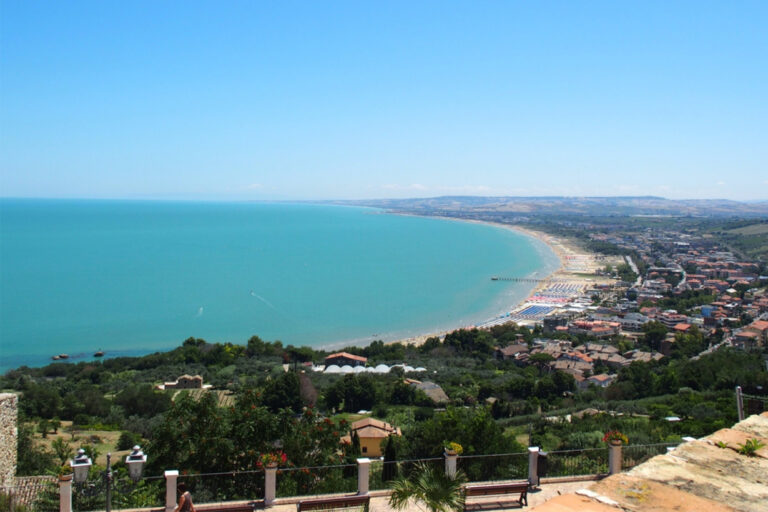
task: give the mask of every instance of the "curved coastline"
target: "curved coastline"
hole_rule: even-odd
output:
[[[507,230],[532,238],[546,246],[559,261],[559,266],[546,274],[542,279],[545,280],[562,273],[566,267],[569,249],[574,250],[564,239],[553,236],[546,233],[512,225],[495,222],[440,216],[430,216],[396,212],[384,212],[389,214],[437,219],[485,225]],[[390,344],[399,343],[409,345],[421,345],[428,339],[432,337],[442,337],[451,332],[459,329],[477,327],[473,324],[468,325],[456,325],[452,327],[414,336],[389,341],[385,343]],[[505,311],[512,311],[524,305],[529,297],[544,288],[545,284],[541,282],[532,287],[530,291],[521,299],[505,308]],[[357,346],[349,343],[334,343],[328,348],[338,348],[342,346]],[[494,320],[490,317],[487,321]]]

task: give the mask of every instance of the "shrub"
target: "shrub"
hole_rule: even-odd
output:
[[[123,431],[119,438],[116,446],[118,450],[130,450],[135,445],[140,444],[140,436],[132,432]]]

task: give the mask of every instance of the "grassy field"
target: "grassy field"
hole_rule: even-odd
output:
[[[735,233],[743,235],[759,235],[768,234],[768,223],[760,223],[758,224],[754,224],[730,230],[728,231],[731,233]]]
[[[722,231],[718,236],[726,245],[750,259],[759,259],[764,261],[768,260],[768,223],[758,223]]]
[[[106,454],[111,452],[112,456],[112,461],[122,460],[129,452],[129,450],[117,450],[116,446],[122,431],[82,430],[70,432],[72,421],[62,421],[61,427],[58,429],[58,433],[48,433],[47,437],[43,438],[39,432],[35,432],[35,442],[42,446],[53,453],[52,444],[54,440],[61,438],[69,444],[71,448],[70,458],[74,457],[75,453],[82,445],[91,444],[95,446],[99,453],[97,460],[93,462],[102,465],[106,465]]]

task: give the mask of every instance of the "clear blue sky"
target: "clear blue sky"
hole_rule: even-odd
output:
[[[323,2],[65,1],[1,0],[0,5],[0,196],[216,199],[283,199],[406,197],[454,194],[489,195],[658,195],[674,198],[768,199],[768,3],[764,1],[611,1]]]

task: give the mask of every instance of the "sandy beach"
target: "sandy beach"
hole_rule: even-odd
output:
[[[547,245],[561,262],[558,268],[540,281],[526,298],[508,307],[509,314],[492,319],[478,325],[458,325],[451,329],[390,341],[388,344],[398,343],[421,346],[429,337],[442,337],[456,329],[471,327],[483,328],[514,321],[521,324],[532,323],[537,319],[534,315],[529,320],[513,313],[526,309],[526,305],[532,305],[531,299],[547,295],[547,291],[555,282],[558,288],[565,288],[565,292],[557,294],[557,300],[565,302],[566,297],[575,298],[589,287],[599,283],[609,283],[610,279],[596,275],[595,271],[605,266],[606,262],[603,257],[586,251],[570,240],[527,228],[492,222],[447,218],[453,220],[488,225],[514,231],[536,239]]]

